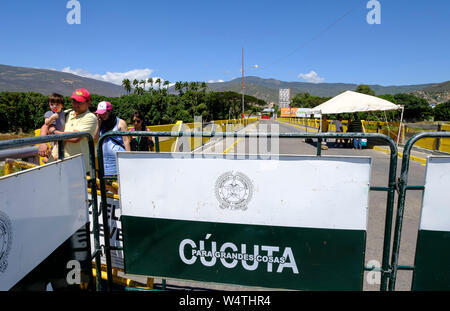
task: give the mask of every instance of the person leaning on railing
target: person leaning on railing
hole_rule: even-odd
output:
[[[116,153],[120,151],[131,151],[128,136],[110,136],[104,140],[102,144],[104,176],[116,177],[117,175]],[[115,115],[113,111],[111,103],[106,101],[102,101],[98,105],[96,110],[98,126],[93,139],[97,140],[104,134],[111,131],[126,131],[128,130],[126,122]],[[118,190],[113,187],[109,188],[106,188],[116,194]],[[111,186],[112,184],[109,180],[106,186]]]
[[[91,104],[91,100],[90,93],[85,89],[76,89],[71,96],[72,102],[72,109],[68,111],[65,122],[64,133],[83,132],[85,131],[89,133],[94,137],[97,127],[97,118],[93,113],[89,111],[89,107]],[[79,154],[83,154],[87,174],[91,171],[89,156],[89,150],[88,139],[80,137],[64,140],[64,157],[67,157]],[[38,154],[43,157],[47,155],[49,151],[49,146],[46,144],[40,144],[38,150]],[[54,161],[57,157],[57,148],[54,147],[49,158],[49,162]],[[41,133],[41,136],[48,133]]]
[[[151,137],[147,136],[132,136],[130,141],[131,151],[154,151],[154,143]],[[134,126],[130,131],[148,131],[146,124],[144,115],[140,112],[137,111],[133,113],[131,120]]]

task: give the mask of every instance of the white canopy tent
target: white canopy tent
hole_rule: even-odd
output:
[[[402,109],[402,107],[386,100],[373,96],[351,91],[348,90],[313,108],[312,107],[312,111],[323,114],[353,113],[356,112],[382,111],[393,110],[398,110]]]
[[[399,131],[397,138],[397,144],[398,144],[402,123],[404,107],[374,96],[364,94],[348,90],[311,109],[311,113],[322,114],[336,114],[343,113],[366,112],[379,111],[398,110],[402,110]]]

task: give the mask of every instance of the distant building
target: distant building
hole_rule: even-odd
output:
[[[279,108],[290,108],[291,96],[291,89],[279,89]]]
[[[269,102],[268,104],[263,107],[264,108],[273,108],[276,103],[274,102]]]

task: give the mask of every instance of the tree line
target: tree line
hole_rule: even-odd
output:
[[[374,96],[387,100],[395,104],[404,106],[404,121],[419,121],[428,120],[434,117],[434,121],[450,121],[450,101],[438,105],[434,108],[431,107],[426,99],[411,94],[401,93],[393,95],[389,94],[378,95],[367,85],[359,85],[355,91],[357,92]],[[291,101],[291,107],[306,108],[313,108],[323,103],[332,97],[322,97],[310,95],[309,93],[299,93],[294,96]],[[385,117],[390,121],[399,121],[401,116],[401,111],[387,111],[385,116],[383,112],[364,112],[358,113],[359,118],[361,119],[373,121],[384,121]],[[349,114],[340,114],[344,119],[348,118]],[[331,120],[332,119],[336,118],[336,115],[330,115]]]
[[[89,110],[94,111],[100,101],[110,101],[114,111],[118,117],[125,120],[131,125],[131,117],[134,111],[139,111],[145,115],[148,125],[171,124],[181,120],[187,123],[193,122],[195,116],[201,116],[204,121],[240,118],[242,114],[242,95],[238,93],[229,91],[223,92],[206,92],[206,83],[194,82],[188,83],[182,82],[174,85],[179,94],[169,94],[167,88],[161,88],[162,81],[155,80],[156,85],[160,84],[158,88],[145,90],[145,85],[137,83],[136,87],[143,88],[138,90],[134,88],[125,95],[118,97],[108,97],[91,93],[92,104]],[[47,95],[33,92],[0,92],[0,132],[4,133],[13,132],[28,132],[41,127],[44,121],[44,113],[49,110]],[[246,115],[256,115],[266,105],[265,101],[249,95],[244,95],[244,108]],[[64,109],[71,109],[71,101],[69,97],[64,97]],[[166,87],[169,84],[167,80]]]
[[[95,111],[98,103],[104,100],[111,102],[116,115],[131,124],[130,119],[133,111],[140,111],[145,115],[148,125],[172,124],[179,120],[186,122],[193,122],[195,116],[201,116],[204,121],[240,118],[242,114],[242,95],[233,91],[219,92],[207,92],[206,82],[175,82],[175,89],[178,94],[170,94],[167,89],[169,81],[154,80],[150,78],[145,82],[136,80],[130,83],[130,90],[125,78],[123,85],[128,94],[117,97],[108,97],[95,94],[91,94],[92,100],[91,111]],[[44,113],[49,110],[47,95],[33,92],[0,92],[0,133],[17,132],[28,132],[41,127],[44,121]],[[433,117],[437,121],[450,121],[450,101],[437,105],[433,110],[425,99],[409,94],[377,95],[367,85],[360,85],[355,91],[380,97],[396,104],[405,106],[404,117],[406,121],[418,121],[427,120]],[[314,96],[307,93],[295,94],[291,102],[291,107],[313,108],[331,98]],[[246,115],[256,115],[266,105],[265,101],[249,95],[244,95],[244,107]],[[360,119],[384,121],[385,117],[384,113],[359,113]],[[400,119],[400,111],[387,111],[386,116],[389,121],[395,121]],[[71,101],[69,97],[65,97],[65,109],[71,109]],[[342,118],[348,118],[347,114],[342,114]],[[335,119],[336,115],[330,115],[330,119]],[[144,89],[149,82],[150,88]]]

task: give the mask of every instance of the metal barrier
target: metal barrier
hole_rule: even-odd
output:
[[[2,161],[7,158],[32,158],[36,156],[37,156],[38,148],[37,146],[33,147],[27,147],[23,148],[13,149],[4,150],[0,151],[0,161]]]
[[[415,185],[408,185],[408,178],[410,155],[414,144],[421,139],[428,138],[437,138],[450,137],[450,132],[424,132],[415,135],[408,140],[404,147],[401,171],[398,183],[399,192],[397,214],[394,235],[394,240],[392,257],[391,261],[392,265],[392,274],[389,285],[389,290],[395,290],[397,270],[413,270],[416,274],[416,266],[400,266],[398,263],[398,259],[400,248],[400,243],[403,219],[405,207],[406,192],[407,190],[420,191],[424,191],[426,187]],[[449,276],[447,274],[446,278],[448,287]],[[442,267],[432,267],[437,269]],[[417,248],[416,250],[416,259],[417,257]],[[413,282],[413,288],[414,286],[414,280]]]
[[[97,154],[98,154],[99,172],[98,177],[100,181],[101,205],[103,216],[104,231],[109,232],[106,203],[106,192],[105,181],[112,178],[104,176],[103,149],[103,143],[107,138],[115,136],[154,136],[157,143],[159,137],[180,137],[184,136],[191,137],[210,137],[256,138],[288,138],[292,139],[299,138],[314,138],[318,139],[317,150],[317,156],[321,157],[321,144],[320,142],[322,138],[374,138],[385,141],[390,148],[390,158],[388,184],[386,187],[370,187],[370,191],[387,191],[387,197],[385,223],[381,273],[381,281],[380,290],[383,291],[387,290],[388,280],[391,276],[392,272],[389,260],[391,245],[391,240],[394,198],[397,184],[396,185],[397,150],[395,142],[389,137],[383,134],[371,133],[282,133],[278,134],[272,133],[239,133],[221,132],[217,133],[213,132],[208,133],[204,132],[134,132],[107,132],[99,138]],[[112,281],[111,250],[123,249],[124,248],[111,247],[108,238],[106,238],[104,247],[106,259],[107,290],[111,290],[112,286]],[[364,267],[364,271],[373,271],[374,267]]]
[[[58,159],[64,159],[64,140],[75,138],[85,138],[88,140],[89,152],[89,160],[91,168],[91,173],[93,174],[89,179],[93,192],[96,193],[97,189],[95,165],[95,150],[94,141],[91,135],[87,132],[79,132],[75,133],[72,133],[42,136],[0,141],[0,150],[4,150],[19,147],[39,144],[56,141],[58,146]],[[101,271],[100,258],[101,250],[99,240],[98,211],[97,196],[92,196],[94,236],[94,253],[89,255],[95,258],[97,271]],[[101,273],[96,273],[96,290],[102,290],[103,288],[101,280]],[[90,269],[90,278],[92,281],[92,269]],[[86,243],[90,244],[89,239]]]
[[[324,138],[376,138],[385,141],[390,148],[390,158],[388,182],[388,187],[370,187],[370,191],[387,191],[387,197],[382,262],[380,291],[395,290],[396,277],[398,270],[408,270],[416,272],[416,266],[402,266],[398,264],[399,253],[406,194],[406,190],[425,190],[424,186],[407,185],[410,156],[413,145],[422,138],[450,137],[450,132],[439,132],[421,133],[414,136],[405,144],[401,172],[398,182],[396,182],[396,171],[398,154],[395,142],[389,137],[382,134],[366,133],[289,133],[280,134],[264,133],[197,132],[181,132],[109,132],[100,137],[98,144],[98,157],[99,167],[98,178],[100,187],[101,205],[105,236],[109,231],[107,206],[102,202],[106,202],[106,191],[105,182],[107,178],[104,175],[102,143],[110,136],[154,136],[157,143],[159,137],[167,137],[176,138],[185,136],[190,137],[209,138],[213,137],[252,138],[313,138],[318,139],[317,150],[317,156],[321,157],[321,145],[320,140]],[[17,139],[0,142],[0,150],[54,141],[58,141],[60,159],[64,159],[63,141],[70,138],[87,137],[89,144],[89,157],[91,168],[95,168],[95,151],[93,139],[86,131],[78,133]],[[97,195],[92,195],[93,206],[94,252],[91,257],[95,257],[96,274],[95,272],[97,290],[103,290],[101,274],[101,267],[100,256],[102,248],[99,237],[100,233],[98,220]],[[109,239],[105,239],[104,251],[106,258],[106,268],[107,290],[111,290],[111,284],[113,277],[110,253],[113,249],[109,243]],[[391,244],[394,197],[396,191],[399,192],[397,211],[395,222],[392,251],[391,256]],[[92,189],[92,194],[97,193],[97,186],[95,169],[92,169],[93,176],[89,179]],[[373,267],[364,267],[364,271],[373,271]],[[158,143],[155,150],[159,151]]]

